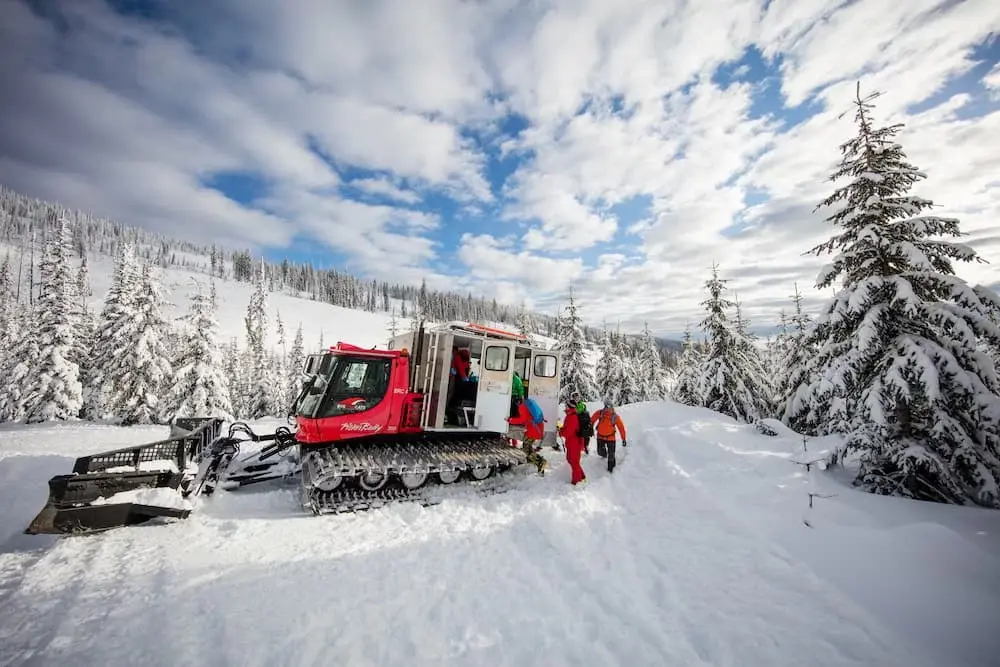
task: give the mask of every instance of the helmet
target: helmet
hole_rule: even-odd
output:
[[[604,407],[609,409],[613,407],[613,403],[610,398],[606,398],[604,401]]]

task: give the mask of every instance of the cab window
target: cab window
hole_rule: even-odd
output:
[[[556,357],[552,355],[538,355],[534,357],[533,372],[535,377],[550,378],[555,377],[556,373]]]
[[[502,372],[507,370],[509,366],[509,357],[510,351],[507,347],[489,346],[486,350],[484,366],[487,371],[497,371]]]

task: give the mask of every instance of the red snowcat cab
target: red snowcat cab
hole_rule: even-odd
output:
[[[560,363],[559,354],[531,344],[525,336],[472,323],[454,322],[426,327],[394,337],[387,349],[368,349],[341,342],[324,353],[309,356],[304,367],[302,389],[291,411],[297,430],[281,427],[271,434],[257,434],[244,422],[234,422],[222,436],[224,421],[216,418],[177,419],[172,425],[174,434],[169,440],[80,458],[71,474],[51,478],[49,501],[25,532],[32,534],[86,532],[142,522],[156,516],[183,518],[190,513],[183,498],[211,494],[217,487],[228,488],[299,476],[303,506],[314,513],[353,511],[395,501],[436,502],[429,488],[464,481],[493,492],[503,490],[503,479],[485,487],[487,478],[525,462],[523,450],[513,446],[505,419],[512,413],[511,390],[514,371],[552,424],[556,418]],[[467,349],[471,374],[465,380],[452,371],[457,351]],[[240,448],[250,442],[267,444],[240,457]]]

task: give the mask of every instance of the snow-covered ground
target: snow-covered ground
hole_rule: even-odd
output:
[[[524,475],[504,495],[456,497],[432,508],[409,504],[348,516],[303,516],[291,488],[234,492],[199,501],[192,518],[71,538],[31,537],[19,534],[45,500],[48,475],[70,471],[73,456],[160,437],[166,429],[63,425],[0,428],[0,664],[5,665],[460,665],[677,665],[985,667],[1000,657],[1000,513],[872,497],[855,491],[827,472],[805,477],[800,440],[791,433],[770,438],[711,412],[662,402],[622,407],[630,438],[614,477],[607,475],[593,451],[584,461],[590,484],[572,489],[561,453],[545,451],[553,465],[547,477]],[[834,495],[807,508],[807,489]],[[809,456],[823,443],[811,442]]]

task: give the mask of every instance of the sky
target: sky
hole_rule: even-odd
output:
[[[898,140],[927,177],[913,192],[936,202],[935,214],[959,217],[968,242],[988,262],[954,267],[970,283],[1000,284],[1000,3],[993,0],[613,0],[204,0],[185,2],[122,0],[0,0],[0,183],[19,191],[184,239],[246,247],[271,259],[287,257],[370,277],[477,294],[555,314],[572,288],[586,322],[673,336],[703,318],[704,284],[714,263],[754,327],[772,327],[796,286],[813,309],[831,296],[815,288],[816,275],[829,258],[806,253],[836,232],[816,205],[837,187],[828,178],[840,158],[839,145],[853,135],[851,101],[860,80],[863,92],[878,91],[876,122],[906,124]]]

